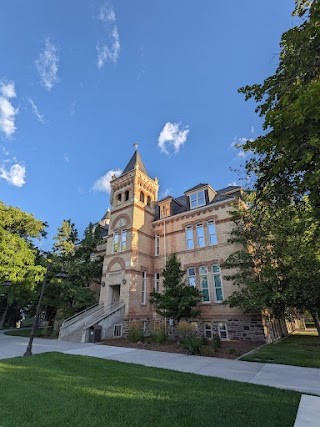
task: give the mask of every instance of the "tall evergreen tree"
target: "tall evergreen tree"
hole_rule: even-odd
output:
[[[163,293],[160,293],[154,290],[150,295],[150,302],[155,305],[156,312],[164,317],[171,318],[178,322],[182,319],[188,320],[189,319],[194,318],[200,314],[200,311],[195,308],[201,300],[201,292],[196,288],[185,284],[183,280],[185,273],[181,268],[181,263],[175,254],[171,254],[168,258],[163,274]]]

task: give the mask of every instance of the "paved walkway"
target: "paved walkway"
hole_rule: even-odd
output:
[[[33,354],[56,351],[64,353],[96,357],[104,359],[136,364],[198,374],[201,375],[221,378],[291,390],[320,396],[320,369],[299,367],[284,365],[258,363],[198,356],[189,356],[181,354],[160,352],[87,343],[82,344],[63,341],[35,338],[33,344]],[[320,397],[302,396],[296,422],[294,427],[320,427],[319,417]],[[28,338],[6,336],[0,330],[0,359],[22,356],[27,346]]]

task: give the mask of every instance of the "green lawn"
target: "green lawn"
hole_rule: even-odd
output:
[[[57,338],[58,334],[59,333],[55,331],[51,328],[40,328],[35,331],[35,337],[50,338]],[[4,332],[5,335],[14,336],[16,336],[29,337],[31,332],[31,328],[27,328],[29,329],[15,329]]]
[[[241,360],[260,362],[283,364],[316,368],[320,368],[320,337],[313,335],[303,335],[295,334],[297,335],[292,335],[278,343],[270,344],[257,349],[248,355],[241,358]]]
[[[235,382],[160,369],[139,366],[104,360],[96,358],[52,353],[47,353],[29,357],[22,357],[0,361],[0,400],[1,404],[0,419],[0,427],[59,427],[63,426],[74,427],[113,426],[124,427],[144,426],[171,427],[177,426],[190,427],[212,426],[235,427],[239,426],[255,427],[261,425],[266,426],[293,427],[300,397],[298,392],[280,390],[272,388]]]

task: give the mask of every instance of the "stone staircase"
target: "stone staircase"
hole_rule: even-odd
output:
[[[60,329],[59,338],[61,340],[77,342],[84,342],[88,341],[88,329],[95,324],[100,324],[102,327],[101,339],[110,338],[113,336],[113,328],[114,324],[119,323],[121,324],[123,319],[125,305],[123,301],[119,301],[119,303],[106,306],[103,304],[97,304],[69,318],[64,320]]]

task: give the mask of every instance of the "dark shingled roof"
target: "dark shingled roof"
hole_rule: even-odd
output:
[[[216,193],[215,197],[206,205],[213,205],[220,202],[231,199],[235,196],[239,195],[241,188],[240,186],[229,186],[216,191],[215,189]],[[171,216],[173,216],[190,210],[188,199],[189,198],[185,195],[176,198],[172,198]],[[186,192],[188,192],[200,188],[209,184],[198,184]],[[159,220],[159,207],[155,214],[155,220]]]
[[[139,167],[139,170],[148,175],[138,150],[137,149],[129,161],[122,174],[123,175],[135,169],[134,168],[135,163],[138,163]]]

